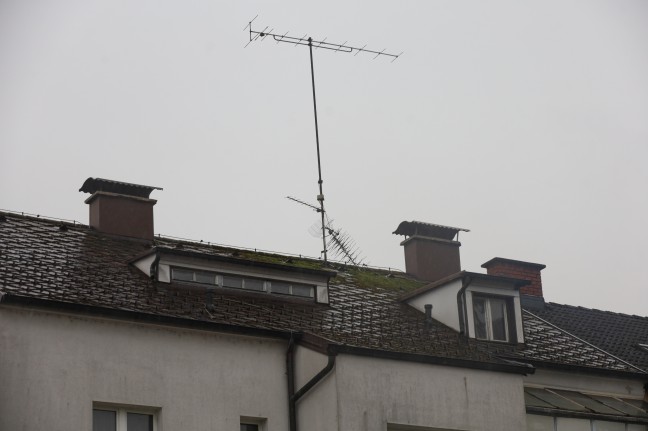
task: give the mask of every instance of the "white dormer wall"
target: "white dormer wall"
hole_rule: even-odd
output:
[[[465,296],[466,300],[467,318],[468,335],[474,339],[474,316],[472,312],[473,308],[473,293],[489,296],[494,296],[512,298],[514,311],[517,343],[524,343],[520,297],[519,290],[515,289],[508,285],[485,283],[480,280],[474,280],[466,289]]]
[[[317,303],[329,304],[328,291],[328,277],[319,275],[292,271],[289,267],[285,270],[277,268],[270,268],[259,266],[244,265],[231,262],[224,262],[184,256],[168,255],[162,254],[157,266],[157,281],[161,283],[171,283],[171,267],[178,267],[235,275],[260,278],[279,281],[311,285],[315,286],[315,298]],[[133,265],[149,276],[151,267],[157,255],[152,254],[135,261]]]
[[[457,295],[462,285],[462,280],[459,278],[415,297],[406,302],[421,312],[425,312],[425,304],[433,304],[432,317],[436,320],[450,327],[459,333],[460,325],[457,301]]]
[[[469,276],[471,280],[461,298],[466,301],[465,331],[465,335],[475,339],[473,307],[473,294],[511,299],[514,311],[514,321],[509,323],[515,323],[516,343],[524,343],[522,315],[519,291],[512,282],[494,279],[487,275],[474,276]],[[411,306],[424,313],[426,304],[432,304],[432,318],[448,326],[458,332],[461,332],[460,313],[457,297],[462,287],[464,278],[460,277],[438,286],[437,286],[406,301]]]

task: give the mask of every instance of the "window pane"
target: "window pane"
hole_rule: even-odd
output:
[[[127,415],[127,431],[153,431],[153,419],[152,415],[144,414],[132,413],[128,412]]]
[[[546,416],[527,414],[527,431],[554,431],[554,417]]]
[[[193,281],[193,279],[194,271],[173,268],[172,271],[172,280],[187,281]]]
[[[292,288],[292,294],[296,296],[307,297],[312,297],[313,295],[313,288],[312,286],[302,285],[293,285]]]
[[[272,281],[271,286],[272,293],[285,294],[290,294],[290,284],[286,283]]]
[[[476,338],[483,339],[487,338],[486,320],[485,307],[485,299],[473,296],[473,312],[474,318],[475,334]]]
[[[591,424],[589,419],[584,419],[566,418],[556,417],[557,423],[557,431],[591,431]]]
[[[259,430],[259,426],[255,424],[240,424],[240,431],[257,431]]]
[[[244,288],[247,290],[263,291],[264,289],[264,283],[262,280],[254,279],[249,279],[245,278]]]
[[[625,424],[617,422],[600,421],[594,420],[594,431],[625,431]]]
[[[110,411],[93,409],[93,431],[116,431],[116,411]]]
[[[506,304],[504,300],[491,298],[488,300],[490,303],[490,307],[492,323],[493,340],[504,341],[508,341],[506,322]]]
[[[207,272],[196,272],[195,274],[196,278],[196,282],[200,283],[211,284],[215,284],[215,274]]]
[[[241,277],[229,276],[223,276],[223,286],[225,287],[238,288],[242,288],[242,283],[243,281]]]

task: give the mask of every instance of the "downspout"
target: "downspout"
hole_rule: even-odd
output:
[[[294,375],[294,350],[295,344],[292,332],[288,345],[288,349],[286,353],[286,367],[287,373],[288,395],[289,424],[289,431],[296,431],[296,404],[292,401],[295,392]]]
[[[291,335],[286,357],[288,380],[289,410],[289,431],[297,431],[297,412],[296,405],[300,398],[304,396],[311,389],[325,377],[326,377],[335,366],[336,358],[336,354],[330,346],[327,352],[328,356],[328,361],[326,366],[312,378],[301,388],[295,393],[294,359],[294,350],[295,346],[293,337]]]
[[[466,336],[469,336],[467,329],[467,307],[465,299],[465,292],[467,288],[472,282],[472,277],[468,276],[462,277],[462,286],[457,294],[457,302],[458,310],[460,318],[459,320],[460,326],[460,333]]]
[[[150,276],[151,280],[156,281],[158,281],[159,277],[158,278],[159,262],[161,257],[160,253],[156,248],[156,256],[150,267]]]

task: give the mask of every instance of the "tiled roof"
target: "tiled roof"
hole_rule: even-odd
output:
[[[405,290],[419,288],[422,284],[405,276],[375,269],[340,267],[329,288],[330,306],[279,300],[270,295],[232,294],[217,290],[211,297],[202,289],[182,289],[153,281],[128,262],[155,246],[166,248],[180,248],[206,254],[235,255],[241,258],[268,262],[273,261],[303,267],[321,267],[319,261],[172,240],[155,238],[154,242],[130,240],[104,235],[82,225],[73,225],[45,219],[0,213],[0,293],[10,296],[45,300],[184,319],[196,322],[209,322],[264,330],[299,331],[336,344],[353,347],[494,365],[510,364],[498,355],[516,358],[631,372],[636,371],[554,328],[546,328],[540,320],[531,315],[525,316],[529,342],[526,350],[512,346],[469,340],[439,322],[433,321],[430,327],[426,328],[423,314],[397,300]]]
[[[648,317],[637,316],[553,303],[547,303],[543,309],[532,311],[538,316],[561,327],[580,338],[603,349],[608,352],[644,370],[648,370],[648,351],[639,348],[637,344],[648,344]]]

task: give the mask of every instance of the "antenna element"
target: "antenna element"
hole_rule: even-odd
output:
[[[243,29],[249,29],[249,40],[245,47],[253,42],[270,36],[278,43],[290,43],[296,46],[309,46],[313,102],[318,171],[318,179],[319,193],[316,198],[319,204],[318,208],[294,198],[287,198],[315,209],[321,214],[321,227],[323,246],[322,252],[325,265],[327,261],[327,244],[326,237],[328,232],[335,247],[352,262],[356,264],[357,257],[349,251],[350,240],[339,232],[327,227],[323,188],[319,139],[318,122],[313,57],[313,45],[316,49],[320,48],[337,52],[352,53],[356,55],[362,52],[375,55],[374,60],[380,56],[391,57],[393,62],[404,53],[393,54],[383,51],[377,51],[366,49],[366,45],[361,48],[347,45],[347,41],[341,44],[326,42],[326,37],[322,40],[314,40],[306,35],[299,37],[288,36],[288,32],[281,34],[273,33],[274,29],[268,30],[267,26],[261,31],[253,30],[252,23],[258,15]]]

